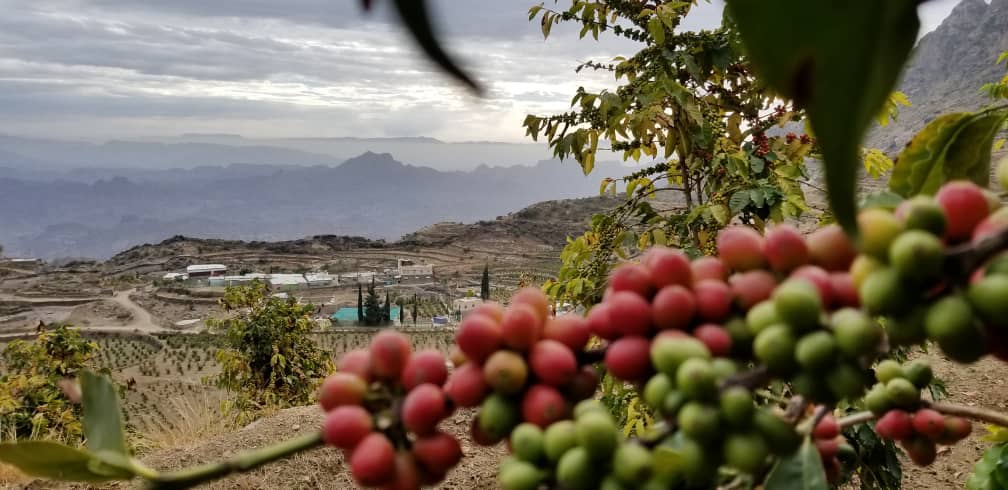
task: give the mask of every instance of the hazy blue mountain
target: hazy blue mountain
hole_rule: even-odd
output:
[[[139,243],[154,242],[176,235],[255,240],[280,240],[320,234],[360,235],[372,238],[394,239],[434,222],[491,219],[542,200],[597,195],[600,179],[624,175],[628,169],[615,163],[599,165],[591,177],[584,177],[576,164],[543,161],[533,166],[491,167],[483,165],[471,171],[442,172],[431,168],[403,164],[390,155],[367,152],[336,166],[233,165],[225,167],[205,166],[175,170],[78,169],[69,173],[81,179],[36,180],[0,176],[0,241],[10,253],[45,257],[74,256],[105,257]]]

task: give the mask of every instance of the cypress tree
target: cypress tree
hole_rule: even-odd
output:
[[[375,290],[374,282],[372,279],[372,282],[368,289],[368,294],[365,303],[365,324],[369,326],[377,326],[383,324],[384,316],[383,306],[382,306]]]
[[[386,294],[384,306],[383,319],[383,323],[391,323],[391,306],[388,289],[386,289]]]
[[[365,315],[364,314],[363,302],[362,287],[358,281],[358,291],[357,310],[358,310],[357,314],[357,318],[358,324],[363,324]]]
[[[482,276],[481,283],[480,298],[484,301],[490,300],[490,293],[488,265],[487,263],[484,268]]]
[[[415,326],[418,316],[418,299],[416,294],[414,294],[412,309],[412,320]]]

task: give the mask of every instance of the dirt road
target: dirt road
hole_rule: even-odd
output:
[[[78,326],[78,329],[91,332],[138,332],[150,334],[175,331],[164,328],[155,324],[149,312],[138,305],[130,298],[130,294],[135,293],[136,289],[117,292],[113,297],[94,298],[93,301],[111,301],[131,313],[131,320],[126,325],[105,325],[97,324]],[[0,297],[0,299],[12,301],[55,302],[79,300],[79,298],[24,298],[6,295]],[[10,333],[0,334],[0,339],[6,338],[23,337],[27,335],[33,335],[33,332],[14,332]]]

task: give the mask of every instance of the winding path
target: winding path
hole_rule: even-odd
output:
[[[105,297],[93,298],[93,301],[110,301],[127,310],[131,313],[131,321],[125,325],[91,325],[74,327],[80,330],[92,332],[139,332],[149,334],[168,332],[178,333],[178,331],[164,328],[155,324],[149,312],[137,304],[130,298],[130,294],[135,293],[136,288],[115,293],[111,298]],[[7,295],[0,295],[0,300],[15,301],[44,302],[54,302],[74,300],[80,300],[80,298],[25,298]],[[34,331],[23,331],[0,334],[0,339],[17,337],[34,336]]]

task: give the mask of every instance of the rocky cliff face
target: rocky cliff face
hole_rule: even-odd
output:
[[[900,89],[908,95],[913,107],[901,108],[900,120],[886,127],[874,129],[867,142],[867,146],[880,148],[893,156],[928,122],[938,115],[947,112],[979,109],[991,101],[979,90],[983,84],[1000,80],[1005,74],[1005,65],[995,65],[998,56],[1008,49],[1008,0],[991,0],[989,5],[983,0],[962,0],[940,26],[920,39],[911,63],[904,74]]]

